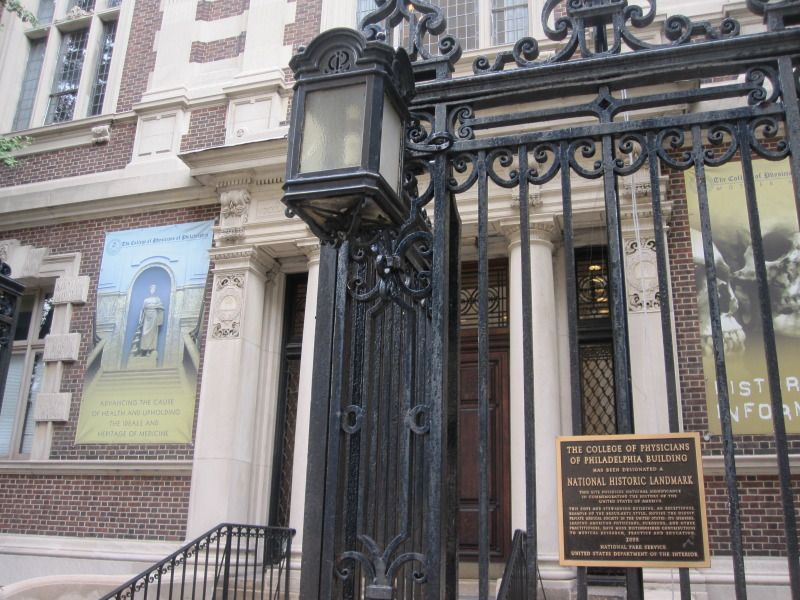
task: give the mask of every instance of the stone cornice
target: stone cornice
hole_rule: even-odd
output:
[[[130,165],[125,169],[47,181],[0,189],[0,231],[35,226],[44,226],[62,222],[143,212],[199,206],[219,203],[215,193],[201,185],[190,176],[187,168],[173,156],[160,161],[151,162],[145,165]]]
[[[287,143],[286,134],[289,128],[282,128],[276,131],[271,139],[249,142],[237,145],[213,148],[180,154],[179,158],[190,168],[191,175],[205,185],[216,187],[226,180],[246,180],[255,185],[266,185],[282,183],[286,166]]]

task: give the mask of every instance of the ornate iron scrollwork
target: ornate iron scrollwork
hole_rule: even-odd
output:
[[[656,15],[656,0],[647,0],[647,8],[631,3],[626,0],[547,0],[541,14],[541,20],[544,33],[550,40],[564,43],[551,57],[537,62],[540,54],[537,41],[529,37],[522,38],[516,42],[512,50],[498,53],[493,62],[483,55],[473,61],[473,73],[478,74],[500,71],[513,62],[518,68],[533,68],[548,64],[571,60],[577,54],[583,58],[620,54],[624,45],[633,50],[648,50],[686,44],[699,38],[703,40],[715,40],[740,35],[740,23],[731,17],[723,19],[717,28],[708,21],[693,22],[689,17],[681,15],[670,16],[664,23],[664,35],[670,42],[665,44],[650,44],[633,33],[633,29],[641,29],[652,25]],[[751,4],[762,6],[758,0],[749,0]]]
[[[422,554],[413,552],[403,553],[392,559],[393,555],[407,538],[405,534],[396,536],[382,553],[375,541],[369,536],[361,534],[358,538],[366,549],[366,553],[355,551],[347,551],[342,553],[336,573],[340,579],[346,580],[352,577],[353,571],[341,565],[349,561],[357,561],[362,565],[366,581],[365,598],[369,600],[392,600],[393,596],[393,582],[401,567],[412,561],[419,564],[419,568],[413,571],[412,576],[414,582],[420,584],[426,582],[426,560]]]
[[[444,60],[452,64],[458,61],[462,52],[461,46],[453,36],[446,36],[440,39],[438,44],[439,56],[434,56],[428,50],[425,42],[427,35],[438,35],[445,31],[446,21],[441,8],[420,0],[376,0],[377,8],[362,19],[359,28],[368,40],[379,39],[379,35],[385,35],[385,31],[395,27],[402,22],[407,23],[408,30],[406,51],[412,61],[422,58],[424,60]]]

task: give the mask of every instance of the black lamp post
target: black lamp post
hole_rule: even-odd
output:
[[[11,353],[11,347],[13,343],[18,313],[19,298],[25,290],[24,286],[10,278],[11,271],[7,264],[0,260],[0,407],[2,407],[2,401]]]
[[[396,50],[381,41],[367,41],[361,33],[347,29],[333,29],[320,35],[291,59],[290,66],[296,76],[283,202],[287,205],[287,214],[300,216],[323,242],[338,244],[357,231],[400,225],[408,218],[409,207],[402,194],[402,170],[405,125],[408,119],[407,105],[414,93],[412,67],[404,49]]]

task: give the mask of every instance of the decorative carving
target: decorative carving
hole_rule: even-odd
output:
[[[658,310],[660,306],[657,269],[656,243],[654,238],[639,239],[633,238],[624,241],[626,284],[628,296],[628,312],[637,313]]]
[[[229,273],[216,276],[212,306],[211,326],[212,337],[219,339],[232,339],[240,337],[243,290],[245,279],[245,273]]]
[[[73,20],[89,16],[92,14],[77,5],[74,5],[70,10],[66,12],[65,16],[65,20]]]
[[[110,141],[111,134],[110,131],[110,126],[106,124],[107,125],[99,125],[91,128],[92,138],[92,143],[96,145],[107,143]]]
[[[219,190],[221,223],[217,231],[216,239],[220,242],[235,242],[244,237],[245,231],[244,226],[248,221],[248,216],[251,199],[249,191],[245,188],[235,188]]]
[[[243,227],[230,227],[226,228],[221,228],[217,230],[216,240],[220,242],[235,242],[242,239],[244,236],[245,231]]]
[[[248,212],[251,200],[249,192],[245,189],[231,189],[220,192],[221,215],[223,226],[228,227],[241,226],[247,223]]]

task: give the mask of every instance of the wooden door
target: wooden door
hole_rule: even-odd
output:
[[[490,380],[489,407],[489,516],[490,560],[504,561],[509,555],[511,539],[510,516],[509,431],[508,408],[508,352],[507,335],[490,342],[489,364]],[[462,345],[460,365],[459,446],[459,553],[461,560],[477,560],[478,550],[479,456],[478,451],[479,395],[478,353],[474,343]]]

